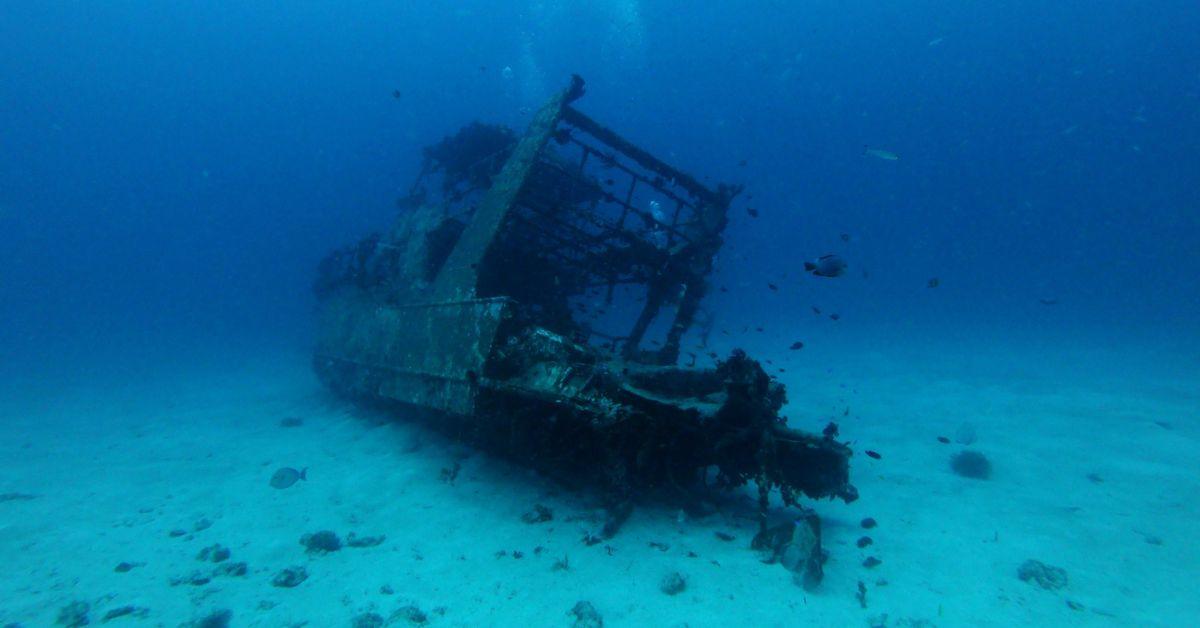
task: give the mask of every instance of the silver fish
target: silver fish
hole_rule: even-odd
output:
[[[898,161],[899,157],[897,154],[891,151],[877,148],[866,147],[863,154],[887,161]]]
[[[837,277],[843,275],[847,267],[847,263],[837,255],[831,254],[827,254],[813,261],[804,263],[804,269],[814,275],[824,277]]]
[[[271,487],[278,489],[287,489],[300,480],[307,480],[306,475],[307,467],[298,471],[290,467],[284,467],[277,470],[271,478],[269,483]]]

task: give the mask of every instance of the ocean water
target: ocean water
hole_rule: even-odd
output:
[[[681,2],[509,2],[505,3],[70,3],[17,1],[0,4],[0,558],[0,625],[233,626],[583,626],[575,605],[588,601],[606,626],[1180,626],[1200,618],[1200,547],[1195,542],[1200,496],[1200,6],[1193,2]],[[578,108],[707,184],[743,183],[713,275],[714,351],[742,350],[783,370],[791,425],[816,431],[833,417],[857,453],[850,464],[858,502],[806,502],[823,520],[825,582],[810,592],[748,548],[757,525],[744,509],[695,518],[647,499],[615,538],[592,547],[579,542],[598,500],[404,420],[360,408],[325,391],[311,371],[316,264],[330,251],[389,225],[420,166],[421,149],[475,119],[522,128],[574,72],[588,81]],[[298,539],[319,530],[385,537],[380,544],[309,555]],[[988,456],[993,472],[985,481],[954,474],[949,459],[965,447]],[[1065,570],[1066,586],[1048,588],[1017,576],[1027,559]],[[829,280],[804,273],[803,262],[833,252],[849,262],[847,274]],[[306,479],[282,491],[268,486],[277,467],[307,468]],[[520,519],[537,502],[553,509],[554,521],[531,526]],[[197,557],[217,543],[232,555],[220,563]],[[293,588],[272,584],[286,570],[308,576]],[[659,583],[677,572],[687,585],[669,596]]]

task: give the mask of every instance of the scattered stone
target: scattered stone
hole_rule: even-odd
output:
[[[197,554],[196,559],[202,561],[210,561],[216,563],[223,562],[231,557],[231,550],[219,544],[215,544],[204,548]]]
[[[518,550],[514,550],[512,553],[513,558],[515,559],[519,559],[523,558],[524,554],[523,552]]]
[[[214,576],[220,576],[239,577],[247,575],[248,569],[247,563],[238,561],[240,562],[227,563],[214,570]]]
[[[186,628],[228,628],[232,619],[233,613],[228,608],[214,611],[208,615],[183,625]]]
[[[867,529],[871,529],[877,527],[877,522],[874,518],[868,517],[861,520],[860,524],[862,528]]]
[[[569,556],[564,555],[562,558],[556,560],[552,566],[552,571],[570,571]]]
[[[426,623],[428,619],[427,615],[416,606],[411,604],[402,607],[392,614],[388,621],[405,620],[411,624],[422,625]]]
[[[888,620],[889,616],[886,612],[881,614],[868,618],[868,624],[869,628],[888,628]]]
[[[873,568],[881,564],[883,562],[876,557],[872,556],[868,556],[862,563],[864,567],[869,568]]]
[[[1066,587],[1068,583],[1067,572],[1062,568],[1046,564],[1036,560],[1030,559],[1022,563],[1018,569],[1018,576],[1020,580],[1027,582],[1032,581],[1042,588],[1053,591]]]
[[[991,478],[992,468],[990,461],[981,453],[969,450],[965,450],[953,456],[950,465],[953,472],[963,477],[985,480]]]
[[[88,613],[91,611],[89,603],[82,601],[75,601],[61,608],[56,620],[56,624],[60,626],[73,627],[85,626],[89,624]]]
[[[376,613],[363,613],[354,617],[351,624],[352,628],[382,628],[385,624],[385,619],[380,615]]]
[[[521,519],[524,523],[531,524],[541,523],[553,520],[553,511],[549,508],[541,504],[535,504],[533,510],[527,512],[522,515]]]
[[[295,427],[299,427],[303,425],[303,418],[290,416],[284,418],[280,420],[280,426],[287,428]]]
[[[380,587],[380,593],[384,595],[391,595],[395,593],[394,589],[391,585],[385,584]]]
[[[648,546],[654,549],[656,549],[662,552],[666,552],[670,549],[670,545],[668,544],[656,541],[648,541]]]
[[[340,550],[342,546],[342,542],[335,532],[323,530],[314,533],[302,535],[299,543],[306,547],[306,551],[311,554],[323,554]]]
[[[603,621],[602,617],[591,603],[587,601],[578,601],[569,613],[576,618],[572,628],[603,628]]]
[[[272,585],[276,587],[287,588],[293,588],[297,586],[307,579],[308,575],[306,569],[301,566],[293,566],[282,570],[273,577],[272,581]]]
[[[186,530],[180,529],[174,529],[169,532],[169,537],[174,538],[182,537],[188,534]]]
[[[735,536],[721,531],[717,531],[713,534],[720,540],[728,542],[735,540]]]
[[[858,539],[856,543],[857,547],[861,549],[869,546],[873,544],[873,540],[868,536],[863,536]]]
[[[126,605],[121,607],[109,610],[102,618],[102,622],[106,622],[121,617],[128,616],[140,618],[146,618],[149,614],[149,609],[147,608],[130,605]]]
[[[672,572],[664,577],[660,582],[660,590],[665,594],[673,596],[678,594],[686,589],[686,579],[679,572]]]
[[[350,532],[346,540],[346,545],[350,547],[363,548],[376,546],[382,544],[386,539],[385,535],[357,537],[354,532]]]
[[[954,438],[956,442],[965,446],[968,446],[977,441],[977,431],[975,426],[970,423],[963,423],[956,431]]]
[[[137,562],[139,563],[134,563],[122,561],[114,568],[114,571],[118,573],[124,573],[128,572],[137,567],[143,566],[145,563]]]
[[[867,593],[867,588],[864,582],[860,580],[857,584],[856,600],[860,603],[860,608],[867,609],[867,601],[866,597]]]
[[[169,581],[172,586],[177,586],[185,584],[196,586],[202,586],[208,584],[212,579],[211,575],[202,571],[197,570],[185,575],[174,578]]]
[[[193,527],[194,531],[198,532],[210,528],[214,523],[209,519],[203,517],[194,522]]]

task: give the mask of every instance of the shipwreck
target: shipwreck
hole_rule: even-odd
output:
[[[319,318],[313,362],[320,380],[337,394],[423,417],[443,432],[572,484],[599,486],[611,513],[603,534],[615,534],[636,496],[757,486],[764,531],[770,495],[777,490],[786,505],[796,505],[801,497],[853,499],[858,495],[849,481],[849,448],[837,439],[836,425],[817,435],[790,428],[779,414],[786,390],[741,350],[702,366],[695,360],[706,340],[702,302],[738,185],[706,186],[582,113],[574,104],[584,93],[583,80],[577,77],[536,112],[523,136],[502,127],[474,123],[424,151],[424,164],[392,228],[324,258],[315,281]]]

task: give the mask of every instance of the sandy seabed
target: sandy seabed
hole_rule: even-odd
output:
[[[751,500],[731,499],[719,513],[696,519],[662,506],[641,505],[617,537],[588,547],[581,537],[597,527],[598,500],[449,440],[417,424],[384,419],[329,395],[316,383],[303,353],[277,352],[255,358],[147,368],[135,377],[10,377],[0,399],[0,495],[0,625],[53,626],[71,603],[83,602],[92,625],[201,626],[224,610],[231,626],[347,626],[369,612],[398,627],[424,620],[430,626],[572,626],[576,602],[588,600],[608,626],[841,626],[1190,625],[1200,614],[1200,545],[1195,542],[1200,509],[1200,369],[1147,373],[1055,370],[1033,356],[868,351],[839,355],[836,370],[815,350],[810,361],[786,372],[791,424],[817,431],[833,416],[856,450],[877,450],[881,459],[855,455],[851,474],[863,497],[852,505],[818,501],[829,558],[820,590],[806,593],[781,566],[763,564],[747,546],[756,529]],[[995,471],[989,480],[964,479],[948,469],[957,431],[968,422]],[[308,554],[299,538],[322,529],[357,537],[384,536],[381,544]],[[1063,568],[1069,576],[1067,587],[1051,591],[1017,578],[1018,566],[1029,558]],[[271,475],[282,466],[307,468],[307,479],[282,491],[268,486]],[[302,567],[308,578],[291,588],[271,584],[282,570]],[[521,520],[537,503],[552,509],[553,520],[532,525]],[[678,571],[687,588],[674,596],[659,590],[663,577]],[[231,554],[219,563],[197,557],[217,543]],[[865,516],[879,521],[869,532],[859,526]],[[458,464],[457,477],[449,483],[442,472]],[[855,543],[866,534],[875,542],[862,550]],[[860,581],[866,587],[865,606],[856,597]],[[861,563],[871,555],[882,562],[871,569]]]

